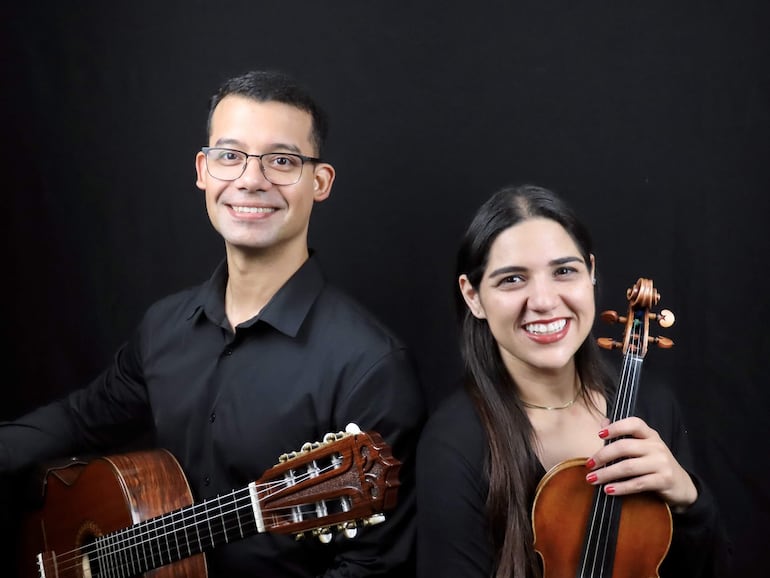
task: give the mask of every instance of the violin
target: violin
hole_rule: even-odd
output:
[[[559,463],[549,470],[537,486],[532,515],[535,549],[542,559],[544,578],[646,578],[659,577],[658,570],[670,546],[672,534],[672,517],[668,505],[652,492],[620,496],[607,495],[601,486],[593,486],[585,480],[585,458],[575,458]],[[649,333],[650,321],[656,320],[664,329],[674,324],[674,314],[664,309],[658,315],[649,310],[659,302],[660,297],[651,280],[639,278],[635,285],[627,290],[628,314],[624,317],[611,310],[600,314],[603,321],[624,324],[623,342],[604,337],[596,340],[601,348],[623,350],[623,361],[615,403],[608,417],[614,422],[634,415],[642,363],[650,344],[666,349],[673,347],[673,341],[664,337],[652,337]]]

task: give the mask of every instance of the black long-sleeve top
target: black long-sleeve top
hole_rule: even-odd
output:
[[[0,424],[0,473],[18,470],[35,462],[85,451],[106,451],[147,431],[153,432],[158,447],[166,448],[179,460],[197,501],[244,487],[278,462],[279,456],[355,422],[363,431],[375,430],[392,446],[395,457],[402,462],[397,508],[386,515],[386,523],[363,529],[353,541],[338,537],[329,544],[274,534],[261,534],[216,548],[207,554],[210,578],[277,576],[283,577],[408,575],[411,570],[402,566],[414,553],[414,452],[424,416],[424,402],[411,358],[401,343],[360,306],[325,281],[316,258],[312,255],[257,316],[230,331],[223,303],[228,270],[223,262],[206,283],[163,299],[148,309],[134,336],[117,351],[113,364],[87,387],[12,422]]]
[[[418,495],[418,578],[489,578],[495,574],[495,556],[485,507],[488,491],[488,480],[485,473],[485,461],[488,455],[487,436],[474,405],[466,391],[460,388],[446,399],[430,418],[423,432],[418,451],[417,491]],[[686,431],[671,393],[659,384],[645,383],[638,395],[636,414],[657,431],[680,463],[691,475],[699,491],[698,499],[684,513],[673,513],[673,530],[671,547],[660,569],[661,578],[684,576],[690,578],[726,578],[730,559],[729,544],[721,526],[715,501],[708,489],[694,473],[693,462]],[[547,473],[541,465],[539,475]]]

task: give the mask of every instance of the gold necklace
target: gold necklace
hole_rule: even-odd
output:
[[[520,398],[521,404],[528,408],[547,410],[561,410],[566,409],[570,407],[574,404],[578,397],[580,393],[580,389],[578,388],[574,397],[571,401],[569,401],[562,405],[556,406],[546,406],[534,404],[526,401]]]

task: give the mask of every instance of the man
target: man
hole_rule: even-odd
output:
[[[158,301],[146,313],[135,334],[116,354],[114,363],[86,388],[11,423],[0,424],[0,472],[16,471],[42,460],[85,451],[106,452],[150,430],[158,446],[170,450],[181,464],[196,501],[221,495],[248,484],[277,462],[278,456],[355,422],[365,431],[376,431],[392,446],[395,457],[403,462],[397,507],[381,525],[364,528],[353,540],[335,539],[330,544],[267,533],[229,543],[207,552],[209,576],[222,578],[289,576],[409,576],[413,541],[413,452],[425,410],[414,368],[404,347],[367,312],[324,280],[319,263],[306,244],[312,205],[329,197],[335,177],[334,167],[321,160],[327,129],[325,115],[310,96],[283,73],[255,71],[227,81],[212,99],[208,121],[208,144],[196,155],[197,187],[204,191],[210,222],[224,239],[226,258],[207,282]]]

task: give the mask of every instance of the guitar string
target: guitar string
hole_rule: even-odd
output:
[[[221,503],[222,496],[183,508],[178,511],[165,514],[99,537],[103,539],[113,537],[120,543],[128,540],[119,538],[119,534],[127,534],[141,526],[146,529],[131,534],[130,539],[133,543],[117,548],[103,547],[99,544],[93,543],[62,553],[57,559],[60,572],[80,567],[80,561],[84,555],[99,554],[99,550],[110,549],[107,553],[114,557],[130,550],[136,550],[140,547],[145,550],[144,546],[150,544],[150,556],[154,562],[156,553],[152,551],[152,546],[165,536],[167,545],[166,551],[170,551],[168,536],[172,533],[175,540],[178,532],[185,532],[190,528],[197,528],[201,522],[197,518],[201,510],[208,511],[210,506],[217,502],[210,510],[220,510],[214,518],[223,518],[222,531],[210,532],[207,541],[228,533],[240,525],[240,517],[235,524],[228,525],[224,517],[229,514],[237,514],[239,510],[251,510],[250,488],[247,487],[225,494],[234,498],[232,502]],[[258,484],[257,500],[262,500],[278,493],[289,486],[285,479]],[[294,485],[338,467],[333,464],[311,473],[304,473],[295,478]],[[177,513],[184,514],[181,519],[171,520],[170,524],[163,524],[160,528],[151,526]],[[274,516],[280,521],[293,520],[293,513]],[[268,513],[285,510],[287,508],[269,508],[261,511]],[[163,547],[156,554],[163,560]],[[199,544],[202,548],[200,532],[197,532]],[[190,543],[187,539],[187,551],[191,552]],[[170,532],[165,530],[166,526],[170,526],[174,529]],[[221,508],[233,506],[232,510],[225,510]],[[163,531],[162,535],[158,535],[159,530]],[[235,497],[239,494],[246,494],[240,497]],[[210,521],[211,517],[202,521]],[[145,560],[149,557],[144,555]],[[192,514],[185,517],[187,513]]]
[[[198,504],[187,509],[196,509],[200,510],[203,509],[208,510],[207,506],[212,504],[214,502],[218,500],[213,499],[205,502],[201,504]],[[144,545],[148,542],[158,542],[158,538],[157,534],[158,528],[150,528],[150,531],[146,533],[150,535],[156,534],[150,538],[152,539],[146,541]],[[157,552],[152,551],[152,546],[150,546],[151,551],[150,553],[154,564],[156,554],[160,557],[161,563],[163,560],[163,552],[161,546],[161,551]],[[227,532],[239,526],[236,522],[236,525],[224,526],[224,533],[228,533]],[[221,511],[220,515],[230,514],[234,511],[237,515],[237,508],[243,508],[243,506],[237,506],[235,510],[229,511]],[[183,526],[175,529],[176,531],[180,531],[185,530],[189,527],[193,527],[197,526],[200,522],[191,526]],[[250,509],[251,502],[250,501],[250,497],[247,497],[240,501],[245,502],[247,507]],[[211,531],[209,538],[213,539],[213,538],[217,537],[223,533],[221,532],[215,533]],[[133,548],[135,549],[139,546],[143,546],[142,542],[133,544],[128,548]],[[274,485],[284,485],[284,482],[275,482],[271,484],[264,484],[264,486]],[[111,554],[119,554],[121,550],[114,550],[107,553]],[[237,493],[242,493],[246,490],[238,490],[231,493],[234,495]],[[135,540],[137,536],[138,537],[143,536],[140,534],[134,534],[131,539]],[[116,534],[125,533],[127,529],[122,530]],[[167,541],[167,547],[168,545],[168,533],[165,534]],[[188,540],[188,553],[191,549]],[[198,533],[198,540],[200,543],[200,533]],[[221,498],[219,508],[222,509]],[[265,491],[263,489],[262,493],[264,498]],[[288,515],[284,517],[287,519],[291,517]],[[150,525],[148,524],[140,523],[140,525]],[[193,519],[197,516],[193,513]],[[225,506],[229,506],[231,504],[224,504]],[[148,557],[145,554],[145,561]],[[169,561],[171,561],[171,556],[169,556]],[[304,479],[308,479],[306,475]],[[121,563],[121,567],[125,565]],[[237,500],[232,503],[237,503]],[[157,522],[157,519],[152,521]],[[98,553],[99,548],[96,548]],[[213,508],[216,509],[217,505]],[[174,536],[176,539],[176,534]],[[109,546],[106,548],[109,549]],[[143,551],[145,550],[143,547]]]
[[[581,570],[581,576],[597,576],[596,569],[601,560],[605,560],[608,549],[610,545],[609,536],[611,522],[618,500],[602,491],[597,497],[596,503],[592,516],[592,522],[587,540],[589,545],[594,548],[586,552]],[[616,395],[617,400],[613,409],[612,422],[632,415],[635,384],[639,381],[640,365],[632,362],[637,358],[633,352],[640,352],[641,340],[639,332],[631,331],[630,341],[630,354],[624,355],[619,389]],[[597,536],[592,543],[593,532],[597,516],[600,520],[596,532]],[[587,563],[591,563],[591,574],[585,574]],[[601,570],[601,576],[605,569],[603,564]],[[601,508],[601,514],[597,510]]]
[[[78,551],[91,550],[85,554],[99,554],[99,550],[110,550],[104,553],[114,556],[123,553],[127,550],[136,549],[141,546],[143,551],[145,564],[148,557],[154,562],[157,553],[162,563],[163,557],[162,546],[159,552],[153,551],[152,547],[158,540],[158,527],[153,527],[143,534],[150,536],[150,539],[143,542],[136,542],[136,537],[143,538],[142,533],[135,533],[129,538],[135,542],[126,547],[115,550],[113,546],[112,550],[109,546],[102,547],[98,544],[89,544],[88,546],[73,550],[68,553],[77,552],[77,555],[70,559],[75,561],[75,567],[77,567],[82,556],[82,552]],[[237,513],[238,509],[251,509],[251,499],[248,495],[241,499],[237,499],[231,503],[236,504],[240,501],[246,505],[236,506],[233,510],[225,511],[221,511],[216,517],[223,516],[227,514]],[[208,506],[217,501],[220,497],[213,499],[183,509],[179,512],[187,512],[194,510],[208,510]],[[175,533],[173,538],[176,538],[176,532],[186,531],[190,527],[194,528],[200,525],[201,521],[197,521],[197,514],[193,511],[191,517],[194,521],[194,524],[177,527],[176,523],[173,523]],[[211,532],[206,540],[213,539],[227,533],[231,530],[238,527],[238,522],[234,525],[227,526],[225,521],[223,528],[224,532]],[[271,496],[265,496],[266,491],[271,490],[270,486],[281,486],[280,490],[287,486],[285,481],[269,482],[261,485],[268,490],[261,490],[258,494],[261,492],[262,498]],[[122,533],[128,533],[136,527],[130,527],[107,535],[100,538],[111,537],[115,537],[119,541],[125,541],[116,536]],[[135,526],[141,526],[148,527],[165,517],[165,515],[139,523]],[[315,474],[307,474],[298,477],[295,483],[299,483]],[[248,492],[248,488],[233,491],[230,495],[241,494]],[[292,514],[287,514],[282,518],[278,520],[292,520]],[[144,547],[150,542],[150,555],[147,556]],[[187,543],[188,556],[191,551],[189,539]],[[202,544],[200,544],[200,532],[198,532],[198,541],[202,552]],[[269,512],[281,509],[268,509],[262,511]],[[167,551],[168,549],[168,531],[164,535],[167,539]],[[191,518],[189,517],[187,519],[183,518],[179,521],[185,522]],[[322,471],[325,471],[335,466],[330,466]],[[120,563],[121,567],[125,566],[125,563]],[[135,561],[130,561],[133,566]],[[231,504],[223,504],[228,507]],[[170,555],[169,562],[172,561]],[[217,506],[221,509],[222,505]],[[64,560],[65,563],[69,560]],[[205,522],[209,520],[202,520]],[[93,574],[97,576],[100,574]]]

